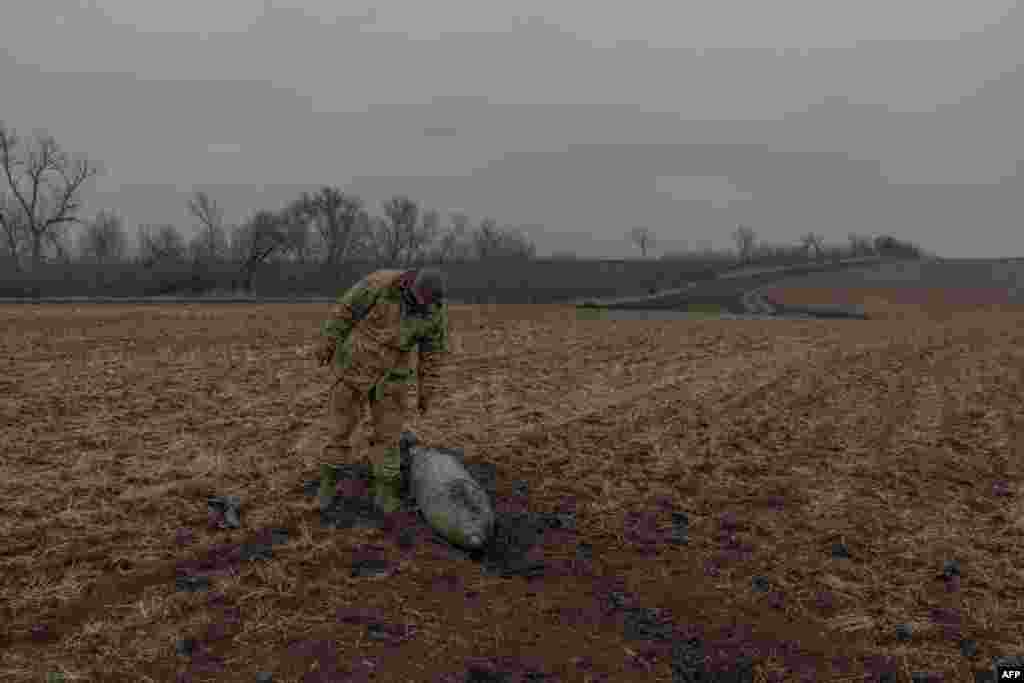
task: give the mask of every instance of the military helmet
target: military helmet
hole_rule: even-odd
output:
[[[445,274],[440,270],[436,268],[424,268],[419,270],[413,283],[413,289],[427,304],[436,302],[441,303],[446,299],[447,293],[447,286]]]

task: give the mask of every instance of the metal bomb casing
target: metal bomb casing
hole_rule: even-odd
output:
[[[410,456],[409,477],[410,492],[427,523],[439,534],[454,545],[471,550],[479,549],[488,542],[494,530],[495,516],[491,502],[486,492],[466,469],[457,455],[449,449],[424,447],[410,444],[408,450]]]

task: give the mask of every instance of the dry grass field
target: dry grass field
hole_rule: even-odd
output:
[[[431,415],[408,424],[424,443],[465,448],[466,456],[497,468],[495,503],[501,513],[558,513],[574,522],[540,529],[529,551],[532,573],[501,575],[438,543],[413,514],[403,512],[379,527],[325,528],[306,494],[317,463],[294,443],[322,411],[329,378],[308,356],[325,305],[7,306],[0,309],[0,681],[255,681],[265,671],[277,682],[394,681],[805,681],[921,680],[972,681],[994,656],[1024,654],[1024,305],[979,309],[980,302],[906,301],[891,289],[847,293],[877,318],[869,321],[587,321],[565,306],[457,306],[451,313],[457,348],[448,375],[450,390]],[[225,530],[209,522],[207,496],[239,495],[242,528]],[[821,301],[821,291],[778,291],[788,300]]]

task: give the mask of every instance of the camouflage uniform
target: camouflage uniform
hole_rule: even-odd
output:
[[[421,407],[426,408],[440,390],[442,355],[448,352],[447,304],[443,299],[421,306],[412,292],[417,271],[379,270],[365,277],[348,290],[332,308],[330,318],[322,324],[321,331],[327,338],[323,354],[333,356],[332,370],[336,378],[330,394],[327,421],[332,436],[321,452],[321,479],[320,505],[323,510],[333,501],[336,478],[333,465],[351,461],[351,437],[359,423],[363,406],[368,404],[372,420],[370,458],[373,469],[377,505],[389,513],[397,506],[397,492],[401,486],[399,439],[406,418],[408,386],[417,380]],[[418,346],[418,375],[410,366],[412,350]]]

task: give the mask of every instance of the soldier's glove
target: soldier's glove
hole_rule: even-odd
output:
[[[320,343],[315,352],[315,356],[320,366],[325,366],[329,364],[333,358],[336,348],[336,341],[332,338]]]

